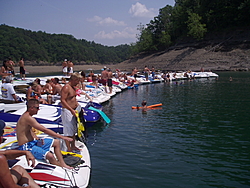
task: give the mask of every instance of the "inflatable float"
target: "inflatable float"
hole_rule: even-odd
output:
[[[158,103],[160,104],[156,104],[148,106],[146,107],[148,108],[153,108],[157,107],[162,106],[162,103]],[[132,109],[141,109],[143,107],[136,106],[132,106]]]

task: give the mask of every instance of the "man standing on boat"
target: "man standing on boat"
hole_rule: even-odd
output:
[[[68,72],[68,69],[67,60],[66,58],[62,64],[62,66],[63,76],[67,76]]]
[[[32,130],[32,128],[34,128],[41,131],[50,136],[62,139],[66,141],[72,141],[72,139],[58,134],[51,130],[46,128],[42,125],[38,123],[36,119],[32,116],[37,114],[39,109],[39,101],[36,99],[30,99],[27,103],[27,111],[23,113],[23,114],[19,119],[17,123],[16,130],[16,132],[19,148],[17,149],[22,150],[29,150],[33,154],[35,158],[40,159],[45,159],[49,160],[50,163],[56,165],[70,169],[72,169],[73,168],[65,164],[64,160],[61,153],[60,142],[58,139],[54,139],[46,138],[42,140],[39,141],[38,137],[37,136]],[[53,153],[49,152],[51,147],[54,147],[54,152],[57,158],[58,159],[55,158]]]
[[[82,76],[78,73],[73,73],[70,78],[68,83],[64,85],[61,91],[61,95],[62,113],[61,117],[62,117],[63,130],[64,136],[66,136],[72,139],[72,141],[66,141],[66,145],[69,152],[71,152],[74,150],[79,151],[80,149],[75,146],[75,135],[77,131],[77,121],[76,117],[78,112],[80,117],[83,117],[83,112],[81,107],[78,103],[76,99],[76,87],[79,83]]]
[[[144,69],[144,73],[146,80],[147,82],[148,80],[149,72],[151,71],[149,69],[146,65]]]
[[[107,93],[107,88],[106,88],[108,77],[108,72],[106,66],[102,69],[104,70],[101,72],[101,80],[100,81],[105,88],[105,92]]]
[[[19,69],[20,73],[21,80],[25,80],[25,75],[24,62],[24,58],[21,58],[19,62],[20,71]]]
[[[107,94],[111,94],[112,93],[112,89],[113,83],[112,82],[113,74],[111,69],[109,67],[108,69],[108,74],[107,85],[109,89],[109,93]]]

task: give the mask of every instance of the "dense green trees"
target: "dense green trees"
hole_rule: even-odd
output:
[[[145,26],[141,24],[138,27],[139,33],[137,37],[137,42],[131,45],[121,45],[114,47],[103,46],[94,42],[90,42],[83,39],[79,40],[70,35],[60,34],[49,34],[40,31],[34,32],[18,28],[10,27],[6,25],[0,25],[0,60],[11,56],[15,61],[24,56],[25,60],[42,61],[53,63],[61,62],[65,58],[72,60],[76,63],[84,60],[86,63],[97,62],[103,64],[120,63],[132,55],[144,52],[151,53],[157,51],[164,50],[184,38],[189,37],[189,39],[200,40],[204,38],[206,34],[227,29],[231,29],[249,26],[250,10],[250,0],[175,0],[175,6],[167,5],[159,10],[159,14]]]
[[[114,47],[110,47],[101,45],[94,42],[89,42],[83,39],[79,40],[75,39],[73,36],[64,34],[48,34],[42,31],[34,32],[27,30],[12,27],[5,25],[0,25],[0,59],[5,59],[11,57],[14,61],[18,61],[22,56],[26,60],[39,62],[41,61],[48,62],[52,64],[62,62],[65,58],[71,60],[76,64],[81,61],[85,61],[86,63],[97,62],[103,64],[110,64],[117,63],[121,62],[125,60],[129,57],[131,53],[129,45],[121,45]]]
[[[133,45],[133,53],[158,51],[159,50],[163,50],[174,44],[182,38],[189,36],[196,40],[200,40],[206,36],[206,34],[216,31],[221,31],[229,28],[231,29],[248,26],[250,25],[249,19],[250,17],[250,0],[175,0],[175,6],[173,7],[168,5],[159,11],[159,15],[152,20],[145,26],[141,25],[138,27],[140,31],[137,43]]]

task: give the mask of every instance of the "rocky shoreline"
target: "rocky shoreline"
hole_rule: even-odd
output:
[[[74,71],[79,71],[83,70],[87,72],[89,70],[101,70],[105,66],[110,68],[113,70],[118,69],[130,72],[135,67],[137,67],[139,71],[142,71],[146,65],[151,69],[153,65],[156,70],[173,71],[187,71],[185,70],[199,71],[202,67],[204,70],[219,71],[250,71],[250,29],[243,28],[243,30],[239,30],[232,32],[217,34],[215,32],[212,36],[208,36],[203,40],[199,42],[187,39],[179,42],[174,46],[171,47],[164,51],[151,54],[139,54],[121,63],[109,65],[93,64],[88,64],[76,65],[74,67]],[[57,65],[47,67],[45,63],[43,66],[25,66],[26,71],[30,73],[60,72],[63,70],[59,62]],[[19,73],[19,68],[15,66],[15,71]]]

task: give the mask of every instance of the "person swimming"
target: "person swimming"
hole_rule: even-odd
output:
[[[143,100],[141,104],[143,109],[146,109],[147,107],[147,101],[145,100]]]

